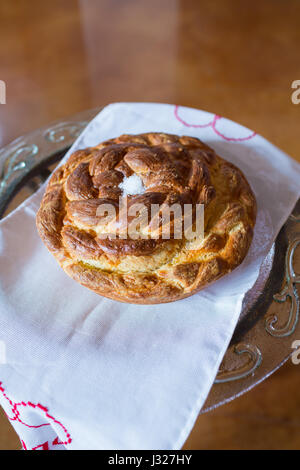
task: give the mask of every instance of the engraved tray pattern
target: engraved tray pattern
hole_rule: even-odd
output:
[[[261,267],[260,274],[255,284],[245,297],[241,314],[231,342],[225,355],[212,388],[202,411],[206,412],[233,399],[249,390],[266,378],[288,360],[294,351],[292,344],[294,340],[300,340],[299,309],[300,255],[300,199],[294,210],[281,230],[270,252]],[[27,197],[36,191],[49,175],[59,161],[88,123],[102,108],[89,110],[35,131],[19,138],[0,150],[0,218],[6,215]]]

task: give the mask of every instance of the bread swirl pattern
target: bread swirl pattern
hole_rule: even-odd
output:
[[[38,231],[43,241],[67,274],[83,285],[104,296],[120,301],[143,304],[168,302],[189,296],[230,271],[240,264],[248,251],[252,238],[256,215],[256,202],[250,187],[241,171],[233,165],[219,157],[212,149],[196,138],[159,133],[148,133],[137,135],[124,135],[104,142],[95,147],[74,152],[65,164],[55,171],[49,182],[36,218]],[[193,244],[185,238],[176,239],[171,235],[170,239],[154,238],[122,238],[102,237],[117,228],[121,228],[119,203],[122,192],[119,186],[122,181],[135,173],[142,179],[146,191],[142,194],[127,196],[129,206],[140,202],[147,207],[155,203],[162,207],[166,204],[204,204],[205,236],[199,243]],[[98,209],[105,204],[112,204],[118,217],[108,221]],[[148,230],[153,221],[149,217]]]

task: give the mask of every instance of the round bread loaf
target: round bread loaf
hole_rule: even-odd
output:
[[[67,161],[54,172],[49,182],[36,219],[39,235],[66,273],[81,284],[106,297],[125,302],[142,304],[159,303],[174,301],[191,295],[232,270],[242,262],[251,244],[256,216],[256,200],[247,181],[238,168],[218,156],[212,149],[196,138],[159,133],[148,133],[137,135],[124,135],[104,142],[95,147],[75,151]],[[175,204],[194,208],[198,204],[204,204],[204,238],[186,239],[184,232],[181,237],[176,237],[174,227],[178,217],[171,217],[164,226],[169,225],[169,234],[168,238],[162,237],[164,223],[161,218],[155,232],[151,233],[154,217],[150,214],[142,227],[136,224],[140,237],[128,236],[128,225],[124,227],[121,206],[125,198],[127,203],[127,211],[134,204],[141,204],[148,209],[154,205],[159,208],[157,214],[161,215],[161,208]],[[132,184],[139,194],[124,193],[124,189],[135,174],[143,184]],[[109,218],[106,210],[108,206],[113,208]]]

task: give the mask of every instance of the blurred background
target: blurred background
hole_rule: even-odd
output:
[[[292,82],[300,78],[300,1],[294,0],[122,0],[0,0],[0,79],[6,82],[6,105],[0,105],[0,147],[24,133],[86,109],[118,101],[148,101],[174,103],[203,109],[229,118],[257,131],[300,162],[300,141],[299,136],[300,106],[292,103]],[[185,446],[186,449],[300,449],[300,369],[289,362],[265,382],[235,401],[207,414],[200,416]],[[3,412],[0,412],[0,449],[20,449],[20,443]]]

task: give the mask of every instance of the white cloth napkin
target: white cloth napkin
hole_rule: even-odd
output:
[[[35,216],[44,188],[30,198],[0,223],[0,383],[0,401],[26,449],[180,449],[186,439],[209,392],[238,320],[244,295],[256,280],[260,265],[280,228],[290,213],[299,195],[300,165],[261,137],[230,121],[202,111],[164,104],[121,103],[107,106],[87,127],[66,156],[76,149],[92,145],[120,134],[159,131],[196,136],[208,143],[221,155],[239,166],[245,173],[256,195],[258,203],[258,217],[253,244],[244,263],[231,274],[192,297],[169,304],[141,306],[120,303],[100,297],[68,278],[39,239],[35,225]]]

